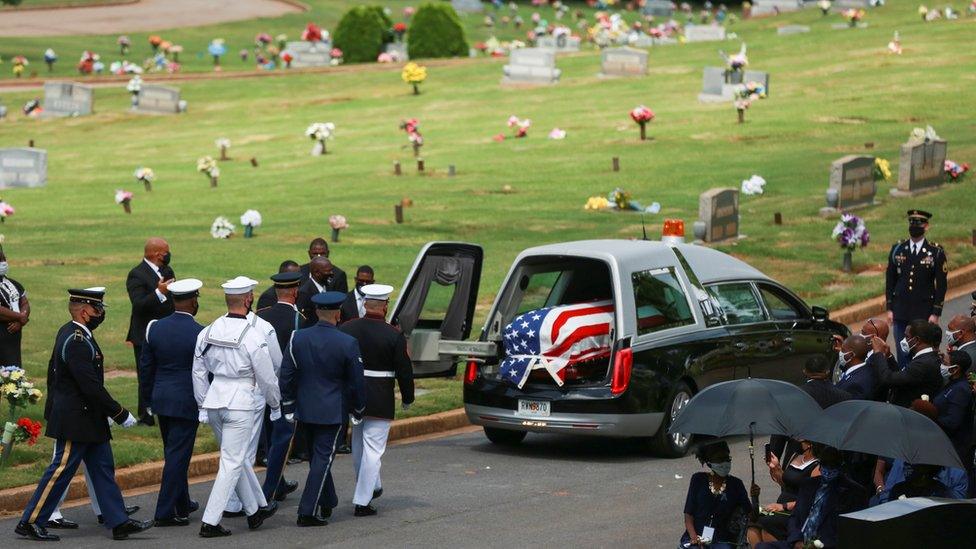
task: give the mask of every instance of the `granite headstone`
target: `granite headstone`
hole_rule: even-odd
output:
[[[726,30],[724,26],[704,24],[702,25],[690,25],[685,28],[685,38],[686,42],[722,41],[726,39]]]
[[[893,195],[900,196],[910,195],[937,188],[945,182],[944,164],[947,156],[947,141],[939,139],[906,143],[901,146],[897,188],[891,191]]]
[[[704,223],[705,228],[703,241],[708,242],[715,242],[738,237],[739,217],[738,209],[739,203],[739,190],[734,188],[713,188],[701,194],[699,201],[699,221]]]
[[[601,53],[601,74],[605,76],[643,76],[647,73],[648,57],[648,51],[626,47],[605,49]]]
[[[783,35],[791,35],[807,33],[811,30],[809,26],[801,25],[785,25],[777,28],[777,34],[782,36]]]
[[[668,0],[649,0],[644,4],[643,11],[644,15],[658,17],[672,17],[674,13],[675,9],[674,3]]]
[[[46,185],[47,173],[47,150],[31,148],[7,148],[0,150],[0,189],[16,187],[40,187]]]
[[[536,43],[538,48],[550,49],[559,52],[578,52],[580,49],[581,38],[562,34],[558,36],[547,35],[539,38]]]
[[[503,84],[555,84],[559,79],[561,72],[555,65],[555,54],[552,50],[537,48],[520,48],[511,51],[509,63],[503,67]]]
[[[846,210],[875,204],[875,197],[877,189],[874,178],[875,157],[863,155],[847,155],[831,163],[829,182],[829,189],[836,191],[837,201],[836,205],[832,205],[834,210]]]
[[[455,11],[460,14],[463,13],[479,13],[483,11],[483,6],[481,0],[451,0],[451,4]]]
[[[55,117],[89,115],[93,112],[94,93],[92,87],[78,83],[57,81],[57,82],[44,82],[44,99],[42,112],[44,117]]]
[[[311,67],[329,66],[331,62],[331,55],[332,45],[331,41],[326,40],[318,42],[300,41],[287,42],[285,50],[293,56],[291,66],[296,68]]]
[[[178,89],[154,84],[143,84],[138,95],[138,101],[134,106],[133,110],[138,113],[161,114],[176,114],[181,112],[180,90]]]

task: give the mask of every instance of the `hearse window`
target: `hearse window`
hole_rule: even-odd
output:
[[[791,301],[779,291],[766,285],[758,285],[762,297],[768,311],[774,320],[795,320],[801,318],[803,315]]]
[[[529,276],[525,276],[522,301],[517,314],[522,314],[528,311],[539,309],[545,307],[548,301],[553,289],[560,277],[561,271],[552,271],[550,272],[541,272]]]
[[[526,263],[524,272],[514,281],[517,286],[514,290],[516,297],[508,310],[514,312],[502,320],[506,323],[519,314],[546,307],[583,303],[613,299],[613,294],[608,266],[603,262],[590,259],[575,258],[570,260],[549,260],[542,257]]]
[[[707,289],[721,306],[727,324],[732,325],[760,322],[765,320],[765,316],[750,283],[732,283],[710,286]]]
[[[695,323],[685,294],[672,268],[662,268],[636,272],[632,274],[637,320],[638,335]]]

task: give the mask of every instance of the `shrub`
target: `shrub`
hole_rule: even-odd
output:
[[[344,62],[373,62],[383,50],[384,38],[388,30],[385,26],[382,17],[382,9],[374,6],[357,6],[346,12],[338,24],[333,35],[335,47],[339,48],[343,53]]]
[[[394,42],[395,37],[393,30],[393,21],[385,12],[383,8],[379,6],[369,6],[369,8],[375,12],[379,18],[383,26],[384,31],[383,42],[385,44]]]
[[[435,4],[429,3],[421,6],[414,15],[412,24],[409,31],[408,52],[409,57],[413,59],[464,56],[468,55],[468,46],[460,20],[452,7],[448,4]]]

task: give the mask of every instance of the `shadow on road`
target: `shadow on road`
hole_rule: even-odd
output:
[[[573,461],[583,460],[598,463],[630,463],[660,459],[652,454],[638,439],[620,439],[550,434],[536,434],[530,433],[519,445],[505,446],[494,444],[484,439],[474,442],[469,446],[470,450],[484,454],[534,459]]]

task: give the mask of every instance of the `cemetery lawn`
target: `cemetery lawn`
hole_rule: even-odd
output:
[[[57,120],[27,120],[16,112],[34,93],[18,92],[0,96],[13,112],[0,126],[0,146],[23,146],[31,138],[50,155],[47,188],[7,190],[1,195],[18,210],[1,227],[13,277],[27,287],[34,311],[24,339],[25,366],[42,386],[55,332],[66,319],[65,288],[107,285],[108,318],[96,334],[106,355],[109,389],[128,408],[136,405],[132,352],[123,342],[130,312],[123,284],[147,237],[160,234],[170,240],[176,274],[204,280],[199,321],[208,323],[221,313],[220,282],[239,274],[265,281],[283,259],[303,261],[310,237],[329,234],[328,215],[344,214],[350,222],[331,256],[352,277],[357,264],[372,264],[380,281],[400,286],[419,248],[429,240],[462,240],[483,244],[486,254],[475,334],[514,256],[527,246],[575,239],[640,237],[641,217],[630,213],[595,213],[582,210],[587,198],[622,187],[643,203],[661,202],[661,214],[646,216],[649,237],[658,238],[663,218],[683,218],[690,236],[700,193],[712,187],[735,186],[755,173],[768,180],[765,196],[741,196],[741,230],[748,238],[717,247],[743,259],[792,288],[810,303],[835,308],[881,294],[888,249],[905,234],[904,211],[910,207],[933,211],[931,238],[946,248],[951,269],[976,260],[971,240],[974,201],[972,178],[911,200],[888,197],[892,183],[880,183],[879,206],[860,211],[871,233],[871,245],[854,254],[855,274],[840,273],[842,252],[829,236],[835,220],[820,219],[831,161],[856,152],[889,158],[897,175],[898,149],[914,126],[933,125],[949,143],[949,157],[961,163],[976,160],[976,134],[970,111],[976,99],[976,52],[971,48],[972,19],[922,24],[912,7],[889,6],[867,13],[868,30],[830,30],[841,18],[812,11],[742,24],[739,35],[748,41],[751,68],[771,72],[771,97],[755,104],[741,126],[731,105],[699,105],[702,67],[718,63],[716,43],[653,48],[647,78],[600,80],[598,53],[559,58],[563,79],[557,86],[529,89],[500,89],[502,60],[485,59],[433,68],[418,97],[400,80],[399,69],[244,80],[225,79],[182,84],[190,112],[179,116],[140,116],[127,113],[129,98],[122,88],[97,88],[95,116]],[[162,458],[157,429],[143,427],[114,431],[118,466]],[[0,487],[35,483],[51,452],[49,439],[34,446],[18,445],[13,458],[19,466],[0,471]],[[460,380],[420,381],[425,390],[409,416],[461,406]],[[209,225],[220,214],[234,222],[249,207],[265,216],[253,239],[214,240]],[[213,190],[195,168],[197,157],[217,154],[214,139],[230,138],[232,161],[222,163],[219,187]],[[399,120],[419,117],[428,174],[417,175]],[[337,135],[325,157],[312,157],[304,130],[311,122],[335,122]],[[528,138],[493,141],[511,114],[533,120]],[[641,143],[628,111],[643,103],[658,115],[648,128],[652,140]],[[138,166],[152,167],[158,176],[150,194],[131,177]],[[810,34],[779,37],[774,27],[792,22],[812,26]],[[118,187],[135,192],[130,216],[112,201]],[[403,225],[393,223],[393,206],[406,196],[413,200]],[[886,54],[885,45],[897,28],[906,52],[898,57]],[[198,450],[215,449],[209,429],[201,428]],[[554,126],[568,131],[565,141],[545,139]],[[405,176],[392,177],[393,161],[402,161]],[[620,156],[621,173],[610,172],[612,156]],[[773,225],[773,213],[782,212],[784,225]],[[449,163],[457,165],[457,177],[446,177]],[[40,406],[27,411],[40,418]]]

